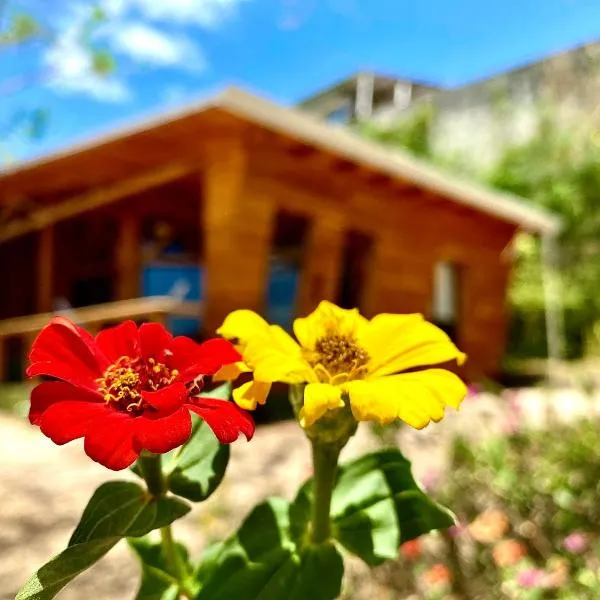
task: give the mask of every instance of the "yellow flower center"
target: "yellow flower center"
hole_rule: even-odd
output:
[[[179,374],[176,369],[170,369],[165,365],[157,362],[151,358],[146,363],[140,359],[132,359],[127,356],[123,356],[107,368],[103,376],[96,381],[106,403],[112,403],[115,409],[129,413],[133,416],[141,415],[148,406],[142,399],[142,391],[155,391],[172,383]]]
[[[347,380],[359,378],[364,375],[369,358],[368,353],[359,346],[354,336],[332,333],[318,339],[315,344],[315,350],[311,363],[317,372],[324,371],[327,379],[342,378]]]

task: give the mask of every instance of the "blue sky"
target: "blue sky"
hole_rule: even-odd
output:
[[[57,38],[2,52],[0,63],[0,126],[20,111],[43,107],[50,116],[45,136],[32,144],[16,133],[0,150],[16,159],[41,154],[61,145],[120,125],[133,118],[157,112],[205,95],[229,83],[240,84],[283,103],[292,103],[362,68],[449,86],[467,83],[600,37],[600,3],[596,0],[361,0],[97,0],[109,19],[94,32],[93,43],[114,53],[118,68],[111,78],[99,79],[90,73],[88,55],[82,52],[78,40],[92,3],[88,0],[8,0],[8,11],[25,9],[40,17]],[[24,73],[33,84],[18,93],[12,91]]]

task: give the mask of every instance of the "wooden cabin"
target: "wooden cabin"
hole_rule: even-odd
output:
[[[246,306],[289,328],[294,316],[308,313],[323,299],[360,308],[367,316],[382,312],[421,312],[447,329],[470,356],[467,372],[473,377],[497,373],[507,334],[506,296],[511,266],[510,243],[520,229],[546,235],[557,231],[558,220],[515,199],[464,183],[402,153],[391,152],[340,127],[332,126],[233,87],[201,103],[0,172],[0,262],[2,269],[0,309],[0,380],[21,376],[22,357],[33,337],[54,313],[62,311],[92,329],[127,318],[164,320],[178,333],[211,335],[229,311]]]

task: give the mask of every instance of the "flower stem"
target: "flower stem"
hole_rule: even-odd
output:
[[[162,550],[165,560],[172,575],[177,579],[180,593],[186,598],[192,599],[195,595],[185,586],[185,580],[188,576],[185,566],[182,562],[175,543],[172,533],[171,525],[160,528]],[[163,496],[167,491],[167,483],[162,472],[161,455],[145,454],[140,455],[140,468],[149,493],[156,498]]]
[[[149,492],[152,496],[159,497],[165,494],[166,490],[166,483],[163,476],[161,461],[161,455],[145,454],[145,453],[140,456],[139,462],[141,470]]]
[[[313,494],[311,539],[314,544],[322,544],[331,538],[331,525],[330,514],[332,495],[336,477],[339,457],[341,450],[341,444],[324,444],[315,439],[311,440],[314,472],[313,479]]]

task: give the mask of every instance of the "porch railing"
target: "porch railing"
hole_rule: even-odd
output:
[[[27,355],[31,343],[36,335],[49,321],[54,316],[63,315],[92,332],[97,331],[103,326],[129,319],[136,320],[148,320],[165,324],[169,317],[200,317],[203,305],[199,302],[182,301],[172,297],[143,297],[129,300],[119,301],[49,313],[43,313],[13,318],[0,321],[0,382],[5,381],[7,370],[6,342],[10,338],[18,338],[22,340],[23,358]]]

